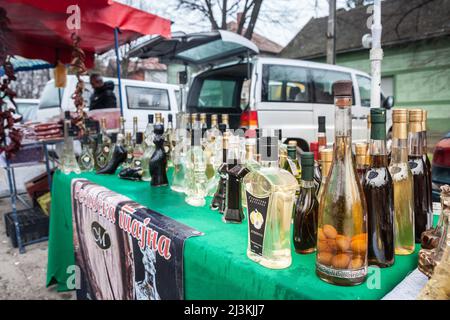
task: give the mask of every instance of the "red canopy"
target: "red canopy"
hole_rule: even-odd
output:
[[[119,44],[124,44],[143,35],[159,34],[166,37],[170,37],[170,20],[109,0],[59,0],[55,1],[39,0],[0,0],[0,6],[5,9],[11,22],[9,26],[11,31],[7,46],[12,54],[32,59],[42,59],[54,64],[58,59],[64,63],[69,63],[71,59],[72,48],[71,33],[76,32],[81,38],[80,47],[86,52],[86,67],[93,67],[94,53],[103,53],[114,48],[114,30],[117,26],[120,30]],[[66,22],[73,12],[67,13],[68,7],[77,4],[80,9],[80,30],[69,30]]]

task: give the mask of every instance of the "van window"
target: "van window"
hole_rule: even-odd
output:
[[[311,69],[312,76],[313,82],[314,94],[314,98],[313,102],[317,103],[328,104],[334,104],[334,98],[332,90],[332,86],[335,81],[342,80],[352,80],[350,74],[348,73],[336,71],[321,69]]]
[[[360,94],[361,106],[368,107],[370,107],[371,95],[371,79],[363,76],[357,75],[357,80]]]
[[[64,88],[56,88],[53,81],[51,81],[46,84],[40,98],[39,107],[40,109],[49,108],[55,108],[59,107],[60,103],[60,99],[59,97],[58,90],[60,90],[60,94],[61,98],[62,99],[64,92]]]
[[[170,110],[168,94],[167,90],[165,89],[142,87],[126,86],[126,91],[128,106],[129,109],[140,109],[163,110]]]
[[[301,67],[274,65],[263,65],[263,75],[262,102],[310,102],[310,96],[309,91],[307,70]]]
[[[205,79],[203,82],[198,101],[198,106],[201,107],[227,108],[234,107],[235,89],[236,91],[237,81],[228,79]]]

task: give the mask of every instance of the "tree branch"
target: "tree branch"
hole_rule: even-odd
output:
[[[245,38],[250,39],[252,38],[253,33],[255,26],[261,7],[263,0],[254,0],[254,6],[251,15],[250,19],[249,24],[246,31],[244,35]]]

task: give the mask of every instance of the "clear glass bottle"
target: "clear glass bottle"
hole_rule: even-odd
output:
[[[221,114],[221,124],[225,125],[226,130],[230,129],[229,120],[229,115],[227,114]]]
[[[297,142],[292,140],[288,142],[287,149],[287,158],[285,162],[285,164],[283,168],[284,169],[291,173],[296,179],[300,184],[301,178],[301,168],[299,163],[297,159]]]
[[[368,218],[368,261],[370,265],[376,265],[379,267],[388,267],[393,265],[395,256],[394,235],[394,204],[393,181],[388,169],[388,158],[386,144],[386,110],[382,108],[371,108],[371,142],[370,146],[371,164],[366,173],[364,183],[364,193],[366,198]]]
[[[368,145],[365,143],[357,143],[355,144],[356,164],[356,168],[358,176],[360,180],[361,185],[364,185],[365,174],[366,174],[368,166],[366,161]]]
[[[409,117],[408,136],[408,163],[413,175],[414,193],[414,206],[415,242],[420,244],[422,232],[428,229],[428,224],[430,220],[426,188],[427,182],[426,169],[423,156],[422,127],[422,109],[411,109],[408,113]]]
[[[288,157],[287,146],[282,140],[282,131],[280,128],[279,130],[275,130],[276,136],[278,137],[279,155],[279,167],[281,168],[285,168],[287,159]]]
[[[314,154],[311,152],[305,152],[301,154],[302,175],[300,185],[300,190],[295,207],[295,211],[293,223],[293,240],[295,251],[301,254],[307,254],[316,251],[317,235],[318,203],[316,196],[316,186],[314,182]]]
[[[101,131],[103,142],[102,140],[103,145],[109,145],[111,150],[111,140],[108,134],[107,129],[106,122],[106,118],[101,118]]]
[[[136,134],[135,143],[132,156],[133,158],[131,167],[134,168],[142,168],[143,164],[143,159],[145,151],[144,149],[143,140],[143,132],[138,131]]]
[[[423,158],[425,166],[426,183],[426,187],[428,214],[429,219],[427,224],[428,228],[431,228],[433,224],[433,207],[432,192],[432,188],[431,163],[428,156],[427,131],[427,125],[426,127],[427,117],[427,111],[422,109],[422,131],[421,131],[423,146]]]
[[[91,171],[94,170],[95,164],[94,157],[88,141],[88,136],[84,135],[81,140],[82,150],[78,161],[80,169],[83,172]]]
[[[121,116],[119,119],[119,125],[120,131],[119,131],[125,138],[125,122],[126,122],[125,118]]]
[[[318,150],[319,152],[327,147],[326,128],[326,117],[324,116],[319,116],[318,119],[318,132],[317,136],[318,142]]]
[[[122,165],[122,168],[128,168],[132,165],[133,161],[133,157],[134,145],[133,147],[131,132],[127,132],[125,138],[125,148],[127,151],[127,156],[125,161]]]
[[[317,142],[310,142],[310,150],[314,155],[314,181],[316,185],[316,189],[317,193],[319,191],[322,179],[321,176],[321,172],[319,160],[319,143]]]
[[[333,90],[335,98],[335,140],[332,165],[324,189],[324,193],[319,204],[317,256],[316,265],[316,273],[320,279],[333,284],[342,285],[356,285],[365,281],[367,274],[367,213],[366,204],[361,185],[356,172],[356,168],[352,159],[351,127],[352,121],[351,111],[352,99],[352,81],[338,81],[333,84]]]
[[[165,151],[167,155],[167,166],[169,167],[173,167],[173,153],[176,142],[175,134],[173,126],[173,118],[172,114],[168,114],[168,124],[166,130],[164,134],[165,140]]]
[[[112,154],[110,145],[104,144],[103,134],[99,133],[97,136],[97,149],[95,153],[95,167],[96,171],[97,171],[105,167],[109,160],[111,154]]]
[[[248,240],[247,256],[252,260],[260,264],[265,267],[273,269],[281,269],[289,267],[292,261],[291,252],[291,237],[290,230],[293,206],[295,199],[295,193],[298,187],[298,183],[294,176],[285,170],[278,167],[278,141],[277,137],[265,137],[260,139],[261,157],[261,166],[258,170],[252,171],[245,176],[243,181],[245,186],[247,200]]]
[[[144,140],[147,147],[154,147],[153,139],[154,125],[154,115],[152,114],[148,114],[148,123],[145,130],[144,135]]]
[[[325,148],[320,151],[320,159],[321,164],[322,180],[319,191],[317,195],[317,199],[320,203],[323,193],[324,193],[325,185],[331,166],[333,159],[333,149],[329,148]]]
[[[393,122],[391,156],[391,162],[389,168],[393,181],[394,195],[394,222],[395,220],[394,234],[395,254],[402,255],[412,254],[415,249],[414,220],[414,191],[413,176],[408,164],[408,158],[407,121],[408,115],[406,109],[393,109]]]
[[[138,131],[138,117],[134,116],[136,117],[133,117],[133,127],[131,137],[132,139],[132,141],[133,147],[136,141],[136,135]]]
[[[73,172],[77,174],[81,173],[81,171],[75,156],[74,151],[73,140],[76,135],[73,127],[71,121],[70,111],[65,111],[64,130],[64,140],[63,153],[61,159],[61,169],[64,174],[68,174]]]
[[[187,154],[186,169],[186,177],[187,181],[185,202],[192,206],[204,206],[205,204],[207,178],[205,173],[206,165],[206,161],[201,142],[201,130],[191,130],[191,146]]]
[[[174,167],[172,179],[170,187],[173,191],[178,192],[185,192],[186,188],[186,179],[185,175],[186,171],[186,156],[190,146],[190,136],[187,129],[189,125],[189,114],[186,113],[182,115],[179,127],[176,132],[176,142],[173,154],[173,161]]]

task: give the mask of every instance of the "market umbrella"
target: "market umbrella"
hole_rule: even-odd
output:
[[[75,2],[71,0],[48,1],[44,0],[0,0],[0,8],[6,9],[6,14],[10,21],[7,47],[10,53],[32,59],[41,59],[53,64],[58,60],[64,63],[70,63],[72,51],[72,42],[71,35],[75,32],[80,36],[81,40],[80,46],[86,54],[86,67],[92,68],[95,53],[103,53],[115,47],[115,41],[114,34],[116,29],[120,30],[117,41],[119,45],[127,43],[144,35],[158,34],[166,37],[170,37],[170,20],[109,0],[79,0]],[[79,29],[75,30],[69,27],[75,26],[76,17],[79,17]]]

